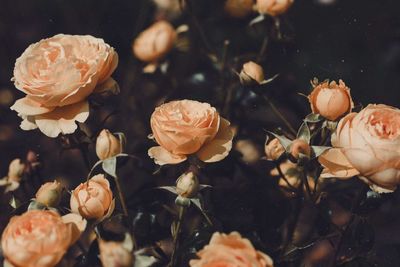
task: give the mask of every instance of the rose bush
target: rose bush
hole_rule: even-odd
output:
[[[16,101],[11,109],[16,111],[22,119],[21,128],[27,130],[38,128],[46,135],[50,137],[57,137],[60,133],[67,134],[73,133],[77,127],[75,121],[85,122],[89,115],[89,108],[87,97],[97,90],[104,90],[103,86],[105,83],[109,87],[117,86],[114,80],[110,77],[118,63],[118,56],[114,49],[107,44],[101,39],[86,35],[71,35],[59,34],[50,38],[42,40],[29,46],[16,61],[13,80],[16,87],[27,95]]]

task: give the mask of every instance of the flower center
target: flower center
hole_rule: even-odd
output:
[[[384,110],[386,111],[375,112],[370,115],[368,120],[369,130],[372,134],[380,138],[387,139],[394,139],[399,136],[400,120],[400,113],[390,110]]]

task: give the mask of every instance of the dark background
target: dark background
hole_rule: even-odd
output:
[[[148,160],[146,153],[151,144],[145,137],[150,133],[148,121],[157,101],[157,94],[167,93],[171,86],[168,81],[153,82],[151,78],[137,78],[139,64],[132,56],[131,43],[137,34],[153,21],[154,7],[146,0],[118,0],[114,1],[96,0],[44,0],[38,1],[0,0],[0,175],[6,175],[9,162],[16,157],[23,158],[28,148],[39,152],[44,163],[43,178],[49,180],[59,177],[74,185],[85,177],[86,171],[78,151],[59,152],[59,140],[47,138],[38,131],[25,132],[19,129],[20,120],[15,112],[9,109],[13,102],[24,95],[15,89],[11,80],[15,61],[30,44],[59,33],[74,34],[88,34],[102,38],[117,50],[119,57],[119,65],[113,76],[121,86],[121,97],[109,100],[101,116],[120,106],[120,115],[112,118],[106,127],[127,133],[129,144],[128,150]],[[400,59],[400,2],[396,0],[338,0],[326,5],[323,1],[297,0],[285,17],[283,26],[292,40],[268,50],[264,64],[267,77],[281,73],[271,90],[274,97],[291,121],[297,125],[309,111],[308,102],[296,92],[309,93],[309,81],[314,77],[336,79],[342,78],[350,88],[356,103],[383,103],[399,107]],[[196,12],[214,46],[219,50],[226,34],[237,43],[232,46],[233,50],[253,49],[247,42],[246,35],[235,27],[242,27],[244,23],[225,19],[215,19],[220,13],[221,1],[196,0]],[[400,239],[395,203],[386,207],[388,219],[377,221],[377,241],[387,244],[397,244]],[[204,82],[198,86],[194,86],[189,82],[174,92],[174,98],[190,97],[200,99],[207,99],[208,82]],[[259,148],[263,146],[264,128],[280,124],[266,115],[265,120],[251,120],[260,123],[253,125]],[[399,266],[398,246],[391,246],[381,261],[391,261],[380,266]],[[207,77],[213,78],[204,64],[189,62],[180,67],[190,75],[203,70]],[[96,156],[92,153],[91,158],[93,162]],[[181,23],[177,19],[175,27]]]

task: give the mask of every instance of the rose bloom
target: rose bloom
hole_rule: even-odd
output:
[[[225,158],[228,154],[232,147],[233,132],[230,126],[230,123],[219,115],[215,108],[210,106],[210,104],[191,100],[182,100],[178,101],[171,101],[156,108],[151,117],[150,121],[154,139],[160,146],[150,148],[148,152],[149,156],[154,159],[156,163],[160,165],[169,164],[176,164],[185,161],[188,155],[194,154],[201,160],[205,162],[216,162]]]
[[[16,61],[13,80],[16,88],[27,94],[24,98],[17,100],[11,109],[17,111],[22,120],[21,129],[30,130],[37,128],[46,135],[50,137],[57,137],[60,133],[65,134],[73,133],[77,127],[75,121],[85,122],[89,115],[89,107],[87,98],[90,94],[99,90],[104,90],[103,84],[116,84],[110,76],[116,68],[118,61],[117,53],[101,39],[89,36],[59,34],[50,38],[42,40],[29,46]]]
[[[370,104],[358,113],[351,113],[340,120],[335,133],[332,136],[331,141],[333,148],[322,154],[319,158],[320,163],[325,167],[322,176],[327,177],[349,178],[356,175],[369,184],[374,191],[381,192],[393,191],[400,182],[400,153],[398,148],[400,145],[400,110],[396,108],[385,105]]]
[[[233,232],[229,234],[223,234],[216,232],[213,235],[208,245],[198,252],[197,254],[200,259],[191,260],[188,264],[192,267],[273,267],[273,261],[268,255],[256,250],[248,239],[242,238],[240,234],[236,232]]]
[[[163,20],[155,23],[141,33],[139,35],[134,41],[132,45],[133,52],[136,57],[142,61],[147,62],[153,62],[157,61],[162,58],[172,49],[177,36],[176,32],[172,25],[168,22]]]
[[[236,18],[242,18],[248,16],[253,10],[253,4],[254,6],[253,0],[226,0],[224,7],[225,12],[229,15]]]
[[[72,231],[73,222],[64,222],[62,217],[57,213],[53,211],[43,210],[31,210],[19,216],[12,217],[2,235],[1,243],[3,254],[9,263],[16,267],[51,267],[56,265],[61,259],[71,244],[77,240]]]
[[[313,113],[321,115],[329,120],[334,121],[343,115],[350,112],[354,106],[350,93],[350,90],[341,79],[338,84],[334,81],[330,82],[326,81],[315,86],[312,92],[308,97],[310,102],[311,108]]]
[[[256,10],[261,14],[267,14],[273,16],[277,16],[282,14],[286,12],[292,4],[293,4],[294,0],[257,0],[256,3]]]
[[[71,194],[70,203],[71,211],[78,214],[87,219],[102,219],[109,216],[112,212],[114,208],[113,194],[110,188],[108,180],[104,178],[104,174],[99,174],[94,176],[87,182],[82,183],[73,190]]]
[[[123,241],[125,242],[106,241],[101,239],[98,241],[100,253],[100,259],[102,263],[102,266],[107,267],[132,267],[134,262],[134,257],[132,252],[133,250],[133,242],[130,236],[130,242]]]

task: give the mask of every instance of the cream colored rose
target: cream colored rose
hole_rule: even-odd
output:
[[[26,169],[26,164],[25,164],[18,158],[15,159],[10,162],[8,170],[8,174],[7,176],[0,179],[0,187],[5,186],[5,193],[10,191],[14,191],[18,189],[22,178]]]
[[[15,267],[53,267],[59,262],[69,247],[77,238],[73,235],[72,228],[75,222],[64,222],[62,217],[55,212],[46,210],[31,210],[19,216],[13,216],[2,234],[1,243],[3,253],[8,262]]]
[[[253,0],[226,0],[224,7],[225,12],[229,15],[236,18],[242,18],[247,16],[252,13],[254,4]]]
[[[236,232],[233,232],[229,234],[223,234],[216,232],[213,235],[208,245],[207,245],[197,253],[199,259],[191,260],[189,264],[192,267],[251,267],[273,267],[273,261],[268,255],[256,250],[248,239],[242,238],[240,234]]]
[[[110,76],[116,68],[118,61],[117,53],[101,39],[86,35],[69,35],[59,34],[50,38],[42,40],[29,46],[20,57],[16,60],[13,80],[16,88],[25,93],[27,97],[17,100],[11,109],[17,111],[22,120],[21,129],[28,130],[38,128],[46,135],[50,137],[57,137],[60,133],[65,134],[73,133],[77,127],[75,121],[85,122],[89,115],[89,108],[87,97],[104,83],[116,83]]]
[[[115,136],[106,129],[103,129],[97,138],[96,143],[96,153],[99,159],[102,160],[115,156],[121,153],[123,149],[122,142]]]
[[[172,49],[177,36],[176,31],[170,23],[166,21],[158,21],[142,32],[134,41],[132,45],[133,52],[136,57],[142,61],[147,62],[155,62],[161,59]]]
[[[178,179],[176,183],[176,192],[181,196],[187,198],[191,198],[196,196],[199,190],[199,181],[195,174],[193,172],[189,172],[181,175]]]
[[[321,115],[329,120],[334,121],[345,114],[350,112],[354,106],[350,93],[350,90],[341,79],[338,84],[334,81],[330,82],[326,81],[315,86],[312,92],[308,97],[310,102],[311,108],[313,113]]]
[[[264,80],[264,71],[262,67],[256,63],[252,61],[250,61],[242,65],[244,66],[242,68],[242,69],[240,73],[240,79],[242,84],[246,85],[261,84]]]
[[[52,182],[48,182],[42,185],[39,189],[36,194],[36,201],[41,203],[47,206],[55,207],[59,204],[61,200],[61,197],[63,186],[56,180]]]
[[[333,148],[329,150],[319,157],[319,161],[326,168],[321,176],[328,177],[349,178],[353,176],[358,175],[371,186],[371,188],[379,192],[393,191],[400,182],[400,110],[396,108],[385,105],[372,105],[372,103],[358,113],[351,113],[340,120],[336,131],[332,136],[331,141]]]
[[[267,14],[273,16],[277,16],[282,14],[286,12],[290,7],[293,4],[294,0],[257,0],[255,8],[261,14]]]
[[[160,165],[169,164],[176,164],[185,161],[189,155],[195,154],[201,160],[205,162],[216,162],[225,158],[228,154],[232,147],[233,132],[228,121],[221,117],[216,110],[207,103],[203,103],[191,100],[182,100],[178,101],[172,101],[156,108],[151,117],[150,121],[154,139],[160,146],[153,147],[149,149],[148,153],[151,158],[154,158],[156,163]]]
[[[109,216],[112,212],[114,208],[113,194],[110,188],[108,180],[104,178],[104,175],[100,174],[94,176],[87,182],[82,183],[72,191],[71,195],[70,202],[71,211],[78,214],[87,219],[102,219]]]

